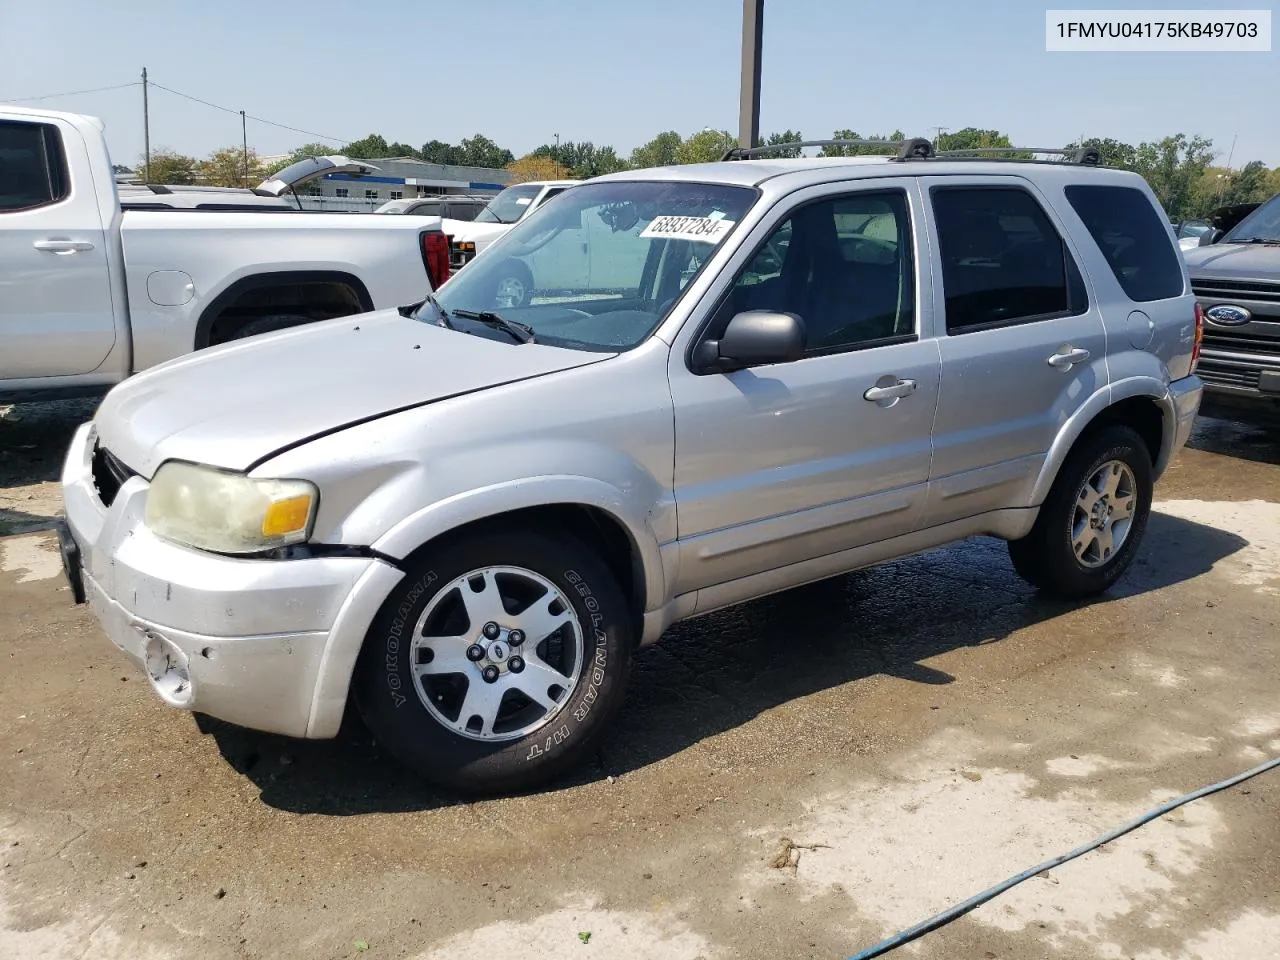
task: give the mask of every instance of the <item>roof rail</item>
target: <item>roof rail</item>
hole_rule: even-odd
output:
[[[931,142],[921,137],[901,140],[850,139],[802,141],[765,145],[751,148],[733,147],[720,158],[725,161],[747,159],[766,154],[811,147],[844,146],[885,146],[899,148],[895,159],[901,161],[916,159],[927,159],[935,155]]]
[[[1096,148],[1088,147],[1066,149],[1060,148],[1014,147],[981,147],[946,150],[940,151],[935,155],[939,158],[949,158],[967,155],[978,155],[978,158],[991,155],[1002,155],[1023,153],[1060,155],[1065,158],[1064,162],[1084,165],[1097,166],[1101,163],[1100,151]]]

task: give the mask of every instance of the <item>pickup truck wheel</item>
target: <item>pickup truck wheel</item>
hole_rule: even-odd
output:
[[[416,563],[377,616],[362,651],[355,682],[356,704],[367,725],[392,754],[425,778],[465,793],[486,794],[519,790],[551,778],[579,760],[605,729],[622,701],[634,643],[632,619],[622,593],[604,563],[590,550],[568,537],[526,530],[479,535],[434,549]]]
[[[1100,594],[1112,586],[1132,562],[1146,528],[1152,502],[1153,470],[1147,446],[1134,429],[1113,425],[1086,437],[1068,456],[1045,501],[1032,531],[1025,538],[1008,543],[1015,570],[1028,582],[1046,592],[1066,598],[1081,598]]]
[[[234,330],[229,339],[236,340],[265,333],[272,332],[313,322],[311,317],[300,315],[270,315],[251,320]]]
[[[519,260],[513,258],[506,260],[498,272],[498,278],[494,291],[495,301],[498,307],[517,308],[527,306],[533,291],[534,280],[529,268]]]

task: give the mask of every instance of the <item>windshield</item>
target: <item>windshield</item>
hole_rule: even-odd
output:
[[[1280,194],[1277,194],[1246,217],[1224,237],[1224,242],[1239,242],[1257,238],[1270,241],[1280,242]]]
[[[449,313],[492,313],[530,328],[538,343],[609,352],[631,349],[645,339],[672,308],[684,290],[756,200],[757,192],[752,188],[685,182],[617,181],[580,185],[551,200],[501,238],[441,287],[435,299]],[[435,318],[429,303],[419,311],[423,320]],[[503,335],[487,326],[487,335]]]
[[[512,224],[518,221],[526,212],[541,189],[541,185],[527,184],[507,188],[495,196],[475,218],[477,222]]]

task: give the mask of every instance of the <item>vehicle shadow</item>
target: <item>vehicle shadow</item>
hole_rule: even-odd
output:
[[[658,644],[637,654],[626,704],[597,754],[547,789],[564,789],[636,770],[742,724],[781,703],[883,673],[923,684],[948,684],[958,679],[921,662],[950,650],[998,643],[1023,628],[1046,622],[1082,605],[1047,599],[1015,576],[1002,541],[981,538],[803,587],[675,626]],[[337,815],[417,811],[464,801],[425,785],[384,754],[358,720],[350,717],[336,741],[300,741],[260,734],[201,717],[201,728],[212,734],[224,758],[258,786],[264,803],[292,812]],[[1175,517],[1154,513],[1140,555],[1124,579],[1099,604],[1163,589],[1196,577],[1247,544],[1240,536]]]
[[[1187,445],[1192,449],[1228,456],[1265,464],[1280,464],[1280,429],[1257,424],[1198,416]]]

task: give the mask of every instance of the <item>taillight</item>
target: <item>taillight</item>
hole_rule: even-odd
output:
[[[1194,372],[1199,361],[1204,333],[1205,318],[1205,314],[1201,305],[1197,302],[1195,305],[1195,332],[1191,363],[1191,372]]]
[[[429,231],[421,234],[422,252],[424,262],[433,290],[438,290],[448,279],[450,274],[449,253],[449,241],[446,235],[439,231]]]

